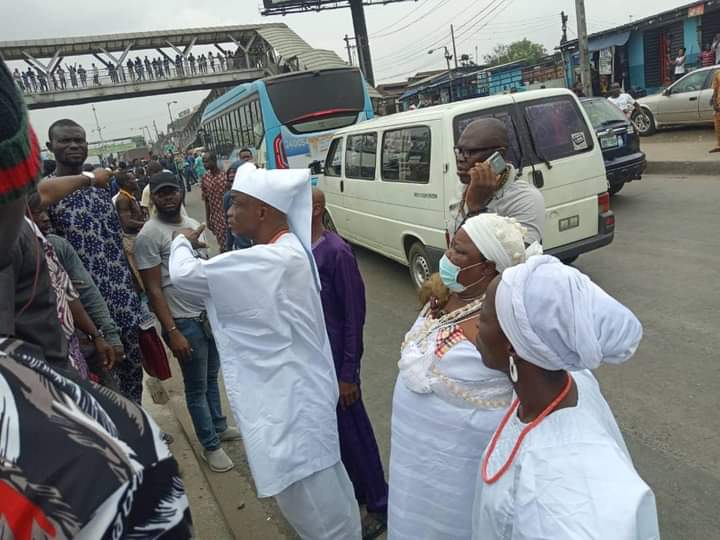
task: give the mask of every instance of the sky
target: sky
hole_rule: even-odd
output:
[[[418,71],[444,68],[445,64],[442,47],[451,47],[450,26],[454,24],[458,57],[464,53],[479,60],[495,46],[526,38],[541,43],[551,52],[560,40],[560,12],[564,10],[569,16],[569,38],[575,38],[574,0],[411,0],[387,5],[369,6],[365,9],[376,83],[401,81]],[[4,41],[174,29],[224,25],[284,22],[313,47],[334,50],[344,59],[348,57],[343,37],[354,33],[349,9],[270,17],[260,16],[261,0],[207,0],[191,2],[187,0],[124,0],[118,3],[107,0],[24,0],[4,3],[0,20],[0,39]],[[137,135],[148,125],[154,137],[153,120],[162,133],[169,121],[167,102],[179,101],[172,105],[173,114],[198,104],[207,94],[206,90],[96,103],[96,111],[104,139]],[[685,0],[586,0],[586,11],[589,32],[595,32],[685,4]],[[43,142],[47,139],[47,128],[57,118],[72,118],[85,127],[90,140],[98,140],[92,108],[90,104],[31,111],[31,120]]]

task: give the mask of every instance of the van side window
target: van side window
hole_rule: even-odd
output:
[[[342,139],[339,138],[332,141],[327,153],[325,165],[325,175],[333,177],[341,177]]]
[[[383,136],[382,155],[382,180],[415,183],[428,183],[430,172],[431,142],[431,133],[430,128],[423,126],[418,126],[389,131],[385,132]]]
[[[488,109],[476,111],[459,116],[454,119],[454,144],[457,144],[461,134],[468,125],[474,121],[483,118],[495,118],[502,121],[505,125],[508,131],[510,147],[509,147],[505,158],[508,163],[512,163],[518,169],[521,165],[522,153],[520,149],[520,144],[516,130],[510,113],[507,107],[502,109]]]
[[[375,180],[377,145],[377,135],[374,133],[367,134],[351,135],[347,136],[345,156],[345,177],[355,179]]]
[[[568,96],[560,96],[524,105],[525,118],[528,124],[538,158],[550,161],[567,157],[589,151],[593,148],[593,140],[583,117],[575,100]]]

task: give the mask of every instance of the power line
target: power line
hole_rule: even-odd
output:
[[[439,4],[435,6],[431,6],[430,10],[429,10],[410,22],[401,27],[386,31],[399,22],[405,22],[403,21],[398,21],[380,30],[375,34],[368,37],[375,39],[380,39],[394,34],[407,28],[429,16],[433,11],[442,7],[451,0],[439,0]]]

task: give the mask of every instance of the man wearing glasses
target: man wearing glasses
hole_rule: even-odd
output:
[[[545,208],[543,196],[537,188],[522,179],[517,178],[517,169],[509,162],[505,171],[497,176],[485,162],[495,151],[499,152],[506,158],[509,145],[508,130],[503,122],[495,118],[482,118],[472,122],[463,131],[455,147],[456,166],[459,179],[463,186],[463,200],[453,209],[458,213],[455,222],[455,231],[469,217],[485,212],[496,213],[501,216],[516,218],[528,230],[526,242],[531,243],[535,241],[542,243],[543,226],[545,221]]]

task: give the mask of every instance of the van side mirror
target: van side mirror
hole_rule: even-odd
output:
[[[316,175],[324,174],[324,169],[322,161],[316,160],[309,164],[309,167],[311,174]]]

